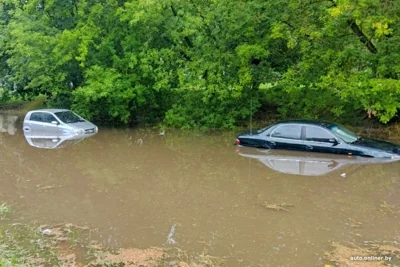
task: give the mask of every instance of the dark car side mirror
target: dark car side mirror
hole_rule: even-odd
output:
[[[328,141],[330,142],[328,143],[331,143],[335,145],[336,145],[340,142],[336,141],[338,140],[334,138],[330,138]]]

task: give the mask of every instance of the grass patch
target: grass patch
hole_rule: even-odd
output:
[[[24,265],[19,264],[15,261],[11,261],[4,259],[1,257],[0,258],[0,267],[23,267]]]
[[[83,248],[76,241],[78,237],[82,245],[89,243],[87,228],[80,227],[70,224],[66,224],[49,227],[44,225],[38,227],[16,223],[11,225],[3,225],[0,234],[0,250],[3,262],[5,262],[4,266],[8,266],[7,263],[11,263],[11,266],[77,266],[77,256],[79,253],[74,252]]]
[[[0,219],[3,219],[7,217],[11,212],[11,207],[5,203],[4,203],[0,205]]]

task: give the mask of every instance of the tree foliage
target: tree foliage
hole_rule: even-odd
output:
[[[235,0],[53,0],[2,0],[0,7],[0,88],[28,98],[41,94],[48,95],[50,105],[71,108],[92,119],[123,122],[164,120],[166,124],[177,127],[219,127],[230,128],[266,107],[277,107],[282,116],[299,117],[347,117],[359,111],[375,114],[384,124],[397,116],[400,103],[400,4],[396,1],[366,0],[291,0],[287,1]]]

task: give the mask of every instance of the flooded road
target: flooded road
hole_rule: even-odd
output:
[[[167,131],[163,137],[156,131],[148,129],[101,129],[97,135],[58,149],[42,149],[30,146],[18,125],[15,130],[0,131],[0,203],[6,202],[12,204],[15,211],[22,216],[24,221],[42,224],[72,223],[98,229],[98,239],[106,246],[115,248],[128,247],[142,248],[155,247],[178,247],[193,254],[206,254],[226,259],[226,266],[323,266],[328,263],[323,254],[331,249],[331,242],[362,244],[370,240],[400,242],[400,162],[363,164],[352,158],[322,155],[287,153],[268,153],[245,149],[237,149],[233,144],[236,133],[209,134],[193,132]]]

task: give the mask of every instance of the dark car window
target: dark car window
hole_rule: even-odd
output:
[[[329,128],[332,132],[343,140],[347,143],[351,143],[357,141],[359,138],[356,134],[347,129],[343,127],[338,125],[334,125]]]
[[[293,124],[292,125],[288,124],[289,125],[284,125],[280,126],[273,132],[272,137],[280,138],[293,139],[300,139],[301,133],[301,125],[297,125]]]
[[[325,130],[320,127],[312,126],[306,126],[306,130],[305,139],[306,141],[325,142],[329,142],[329,138],[330,139],[334,138],[334,136]]]
[[[36,113],[32,113],[30,117],[31,122],[32,121],[43,122],[43,113],[39,112],[34,112]]]
[[[47,113],[43,113],[43,122],[50,123],[53,121],[57,121],[55,117],[51,114]]]

